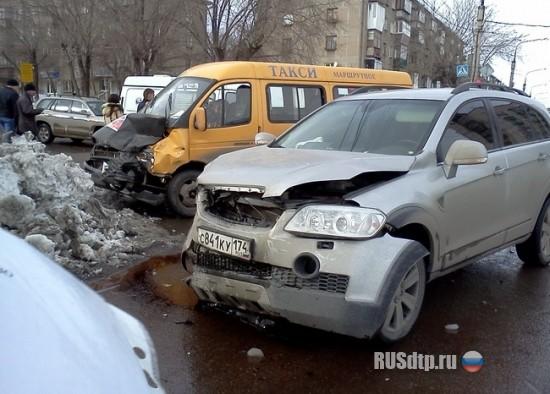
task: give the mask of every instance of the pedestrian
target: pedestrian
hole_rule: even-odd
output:
[[[18,118],[17,131],[20,135],[30,130],[35,136],[37,133],[37,129],[35,119],[36,115],[42,113],[43,109],[35,109],[33,106],[33,99],[37,93],[36,86],[32,83],[27,83],[24,87],[24,93],[17,99],[17,112]]]
[[[149,88],[148,88],[143,91],[143,100],[138,104],[137,108],[137,112],[142,112],[142,110],[146,109],[151,103],[154,97],[155,97],[155,93],[153,89]]]
[[[0,89],[0,142],[9,139],[9,135],[16,131],[17,105],[17,101],[19,96],[18,92],[19,84],[15,79],[11,79],[6,82],[5,86]]]
[[[115,94],[110,94],[107,103],[103,104],[102,109],[102,113],[106,124],[110,123],[123,115],[123,110],[120,104],[120,99],[119,95]]]

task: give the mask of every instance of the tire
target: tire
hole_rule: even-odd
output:
[[[542,208],[531,236],[524,242],[516,245],[516,251],[519,258],[527,265],[546,267],[550,264],[550,199],[547,199]]]
[[[36,135],[37,140],[42,143],[46,145],[51,143],[54,139],[55,138],[49,125],[45,123],[41,123],[38,125],[38,129]]]
[[[420,259],[412,264],[402,277],[393,295],[387,310],[384,322],[378,334],[379,338],[386,343],[393,343],[398,341],[405,337],[411,330],[415,323],[420,313],[425,292],[426,280],[426,272],[423,259]]]
[[[195,204],[197,178],[202,171],[196,170],[190,170],[192,169],[182,171],[173,176],[168,185],[167,190],[167,199],[171,208],[178,214],[184,217],[193,217],[196,210],[196,202]]]

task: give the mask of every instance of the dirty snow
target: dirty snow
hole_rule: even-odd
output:
[[[80,277],[90,277],[106,271],[111,272],[140,258],[151,248],[175,247],[181,243],[181,237],[172,234],[158,225],[155,219],[142,216],[129,209],[118,209],[111,193],[95,187],[90,176],[66,154],[51,155],[45,152],[45,146],[27,136],[15,137],[12,144],[0,144],[0,227],[7,229],[19,236]]]

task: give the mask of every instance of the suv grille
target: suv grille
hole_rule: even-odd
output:
[[[205,190],[204,194],[205,198],[201,202],[205,207],[206,211],[215,216],[230,222],[249,226],[266,227],[273,227],[283,211],[281,207],[272,202],[262,199],[260,193],[237,192],[221,190]]]
[[[321,273],[317,278],[311,279],[304,279],[296,276],[291,269],[273,266],[269,264],[251,261],[247,262],[220,254],[207,251],[199,245],[193,242],[191,248],[197,255],[196,265],[199,270],[203,270],[210,273],[222,276],[226,273],[251,276],[257,279],[266,280],[272,280],[281,286],[303,289],[315,290],[333,293],[345,294],[349,281],[349,276],[330,273]]]

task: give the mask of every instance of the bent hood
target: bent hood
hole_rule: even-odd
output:
[[[220,156],[208,165],[198,179],[199,183],[203,185],[259,187],[264,190],[263,197],[269,197],[280,196],[288,189],[294,186],[313,182],[342,180],[347,180],[364,173],[375,172],[408,172],[415,161],[415,157],[407,156],[395,156],[372,154],[357,152],[347,152],[293,149],[283,148],[270,148],[266,146],[262,146],[241,150]]]

